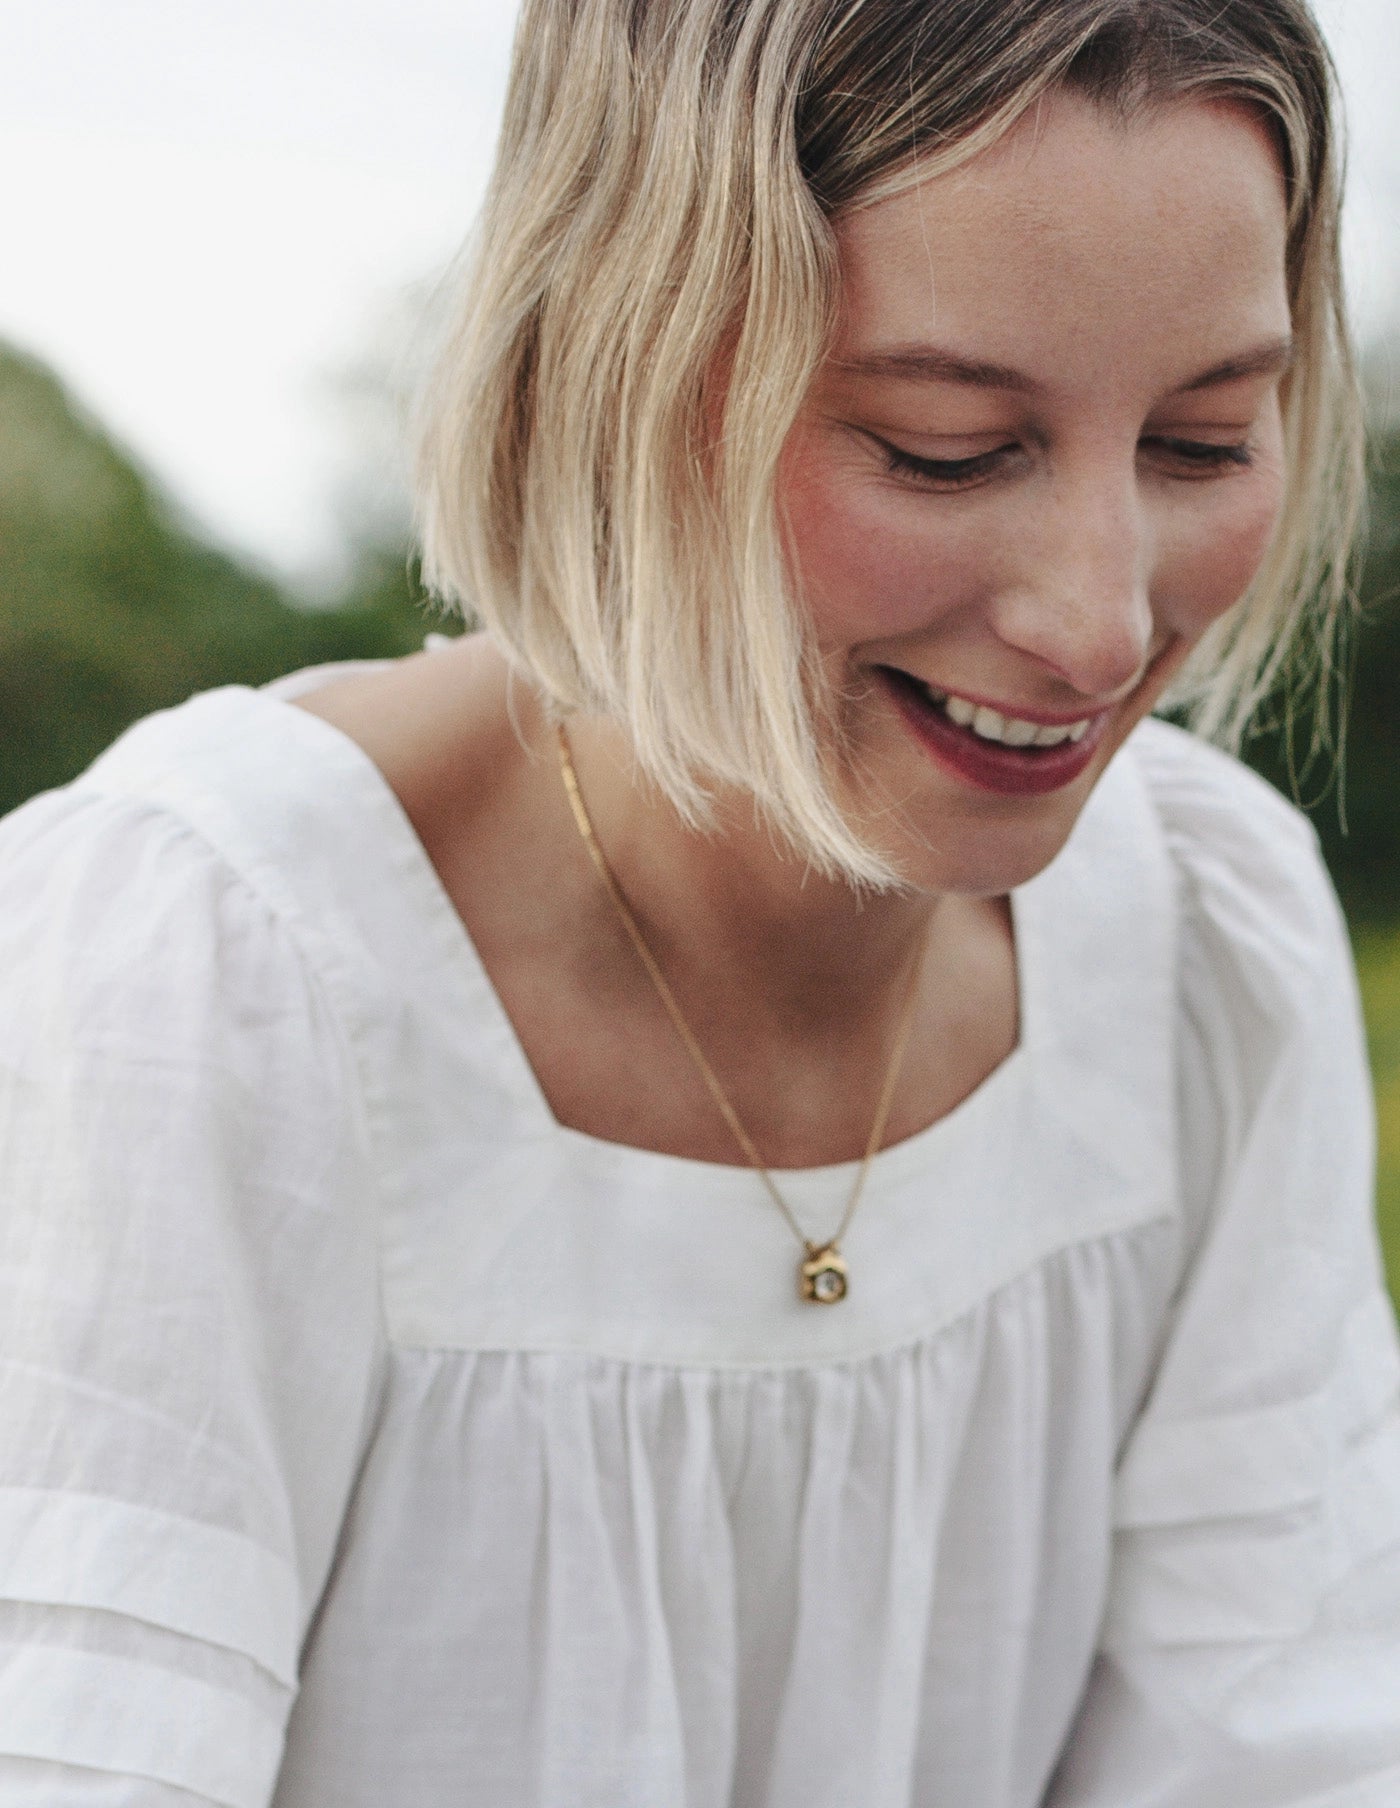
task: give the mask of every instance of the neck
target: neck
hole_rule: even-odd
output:
[[[748,1001],[751,1010],[768,1009],[790,1026],[822,1027],[883,1014],[918,951],[966,902],[904,891],[873,895],[820,875],[763,828],[745,799],[719,799],[714,828],[704,833],[688,827],[665,798],[639,778],[624,739],[606,723],[585,719],[572,722],[567,736],[584,804],[603,853],[652,951],[674,981],[685,987],[688,975]]]

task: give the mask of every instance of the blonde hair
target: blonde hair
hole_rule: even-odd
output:
[[[1252,588],[1199,647],[1175,693],[1204,734],[1235,742],[1308,620],[1324,653],[1344,597],[1363,484],[1360,415],[1341,294],[1333,72],[1304,0],[527,0],[520,19],[497,162],[426,407],[419,484],[426,575],[438,594],[476,614],[559,712],[597,711],[626,726],[640,766],[691,822],[704,823],[717,787],[748,792],[770,825],[822,871],[883,887],[895,876],[844,820],[827,783],[835,713],[789,588],[774,506],[778,457],[832,333],[837,295],[832,222],[847,210],[968,160],[1057,85],[1123,112],[1185,95],[1243,98],[1272,123],[1288,185],[1288,282],[1299,354],[1283,391],[1289,476],[1280,527]]]

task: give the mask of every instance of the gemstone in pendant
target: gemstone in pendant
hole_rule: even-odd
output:
[[[836,1303],[846,1296],[848,1288],[847,1266],[834,1244],[822,1246],[808,1245],[808,1255],[800,1267],[800,1289],[803,1298],[814,1303],[829,1304]]]

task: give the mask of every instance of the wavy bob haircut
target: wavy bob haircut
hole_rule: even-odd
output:
[[[835,807],[827,763],[839,755],[836,699],[827,695],[782,556],[774,489],[781,448],[836,325],[835,222],[845,213],[970,160],[1054,87],[1076,90],[1122,115],[1185,97],[1235,98],[1255,107],[1272,127],[1288,189],[1287,275],[1298,351],[1283,393],[1288,469],[1280,526],[1253,586],[1201,644],[1175,693],[1202,733],[1234,743],[1304,629],[1324,661],[1343,602],[1364,480],[1361,416],[1342,301],[1334,74],[1306,0],[526,0],[518,29],[497,163],[425,407],[420,466],[421,527],[428,580],[441,597],[477,615],[558,712],[597,711],[625,726],[640,766],[693,824],[706,824],[716,790],[737,787],[819,871],[882,887],[895,876]]]

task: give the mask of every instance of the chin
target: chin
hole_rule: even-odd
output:
[[[914,891],[977,898],[1002,896],[1037,877],[1065,847],[1098,781],[1145,710],[1138,707],[1109,724],[1099,739],[1091,765],[1062,786],[1035,794],[1014,795],[969,783],[966,779],[926,767],[910,771],[905,748],[897,748],[886,770],[890,775],[875,790],[886,798],[903,797],[902,807],[856,813],[865,820],[858,826]]]
[[[1068,800],[1056,800],[1055,806],[1024,814],[1018,822],[945,819],[919,835],[912,822],[898,841],[888,837],[881,849],[912,890],[931,894],[953,894],[972,898],[999,897],[1029,882],[1049,866],[1067,843],[1088,791],[1068,807]]]

